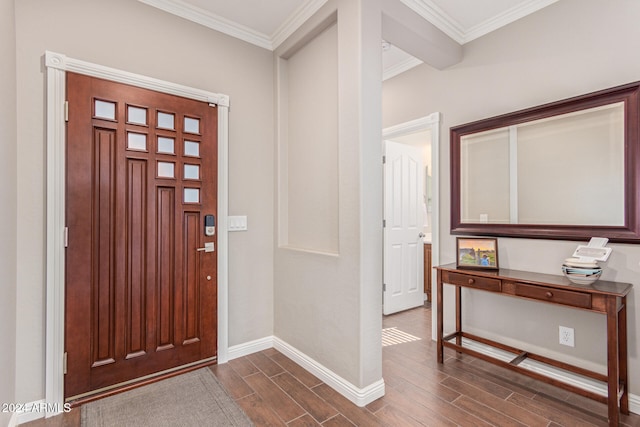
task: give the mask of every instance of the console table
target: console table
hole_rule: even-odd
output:
[[[443,351],[445,346],[531,377],[608,404],[608,413],[609,425],[617,426],[619,422],[619,412],[629,413],[627,382],[628,378],[627,353],[626,297],[632,288],[631,284],[598,280],[591,285],[582,286],[573,284],[563,276],[504,269],[495,271],[483,270],[460,269],[452,264],[437,267],[437,343],[437,358],[439,363],[443,363]],[[525,351],[462,331],[462,291],[463,287],[577,309],[600,313],[606,315],[607,335],[607,374],[605,375]],[[557,380],[519,366],[526,358],[607,383],[607,390],[606,396]],[[454,333],[443,336],[443,284],[453,285],[455,289],[455,310],[456,328]],[[462,346],[464,338],[514,354],[513,360],[507,362],[467,347]]]

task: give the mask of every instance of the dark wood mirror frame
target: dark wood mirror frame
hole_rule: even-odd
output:
[[[456,234],[572,240],[587,240],[591,237],[607,237],[611,242],[640,243],[640,207],[638,207],[640,186],[640,122],[640,82],[628,84],[580,96],[450,128],[451,182],[451,233]],[[557,225],[541,224],[510,224],[466,223],[461,221],[461,138],[466,135],[523,123],[614,103],[624,102],[624,162],[625,166],[624,177],[624,226]]]

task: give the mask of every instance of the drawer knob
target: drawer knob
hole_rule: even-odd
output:
[[[473,278],[469,278],[468,280],[468,284],[472,285],[475,281]]]
[[[549,291],[547,291],[545,295],[547,298],[551,298],[553,297],[553,293]]]

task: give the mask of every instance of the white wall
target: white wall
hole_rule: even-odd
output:
[[[16,155],[16,113],[15,109],[16,95],[15,83],[16,79],[15,56],[16,58],[14,14],[14,0],[0,0],[0,58],[4,58],[0,63],[0,100],[0,188],[0,271],[2,275],[0,282],[0,335],[3,341],[0,352],[0,404],[16,402],[15,383],[16,354],[14,345],[16,338],[16,225],[17,218],[16,199],[17,178]],[[0,412],[0,425],[7,425],[12,414]]]
[[[249,228],[247,232],[229,233],[229,342],[231,346],[273,335],[273,72],[271,52],[237,40],[132,0],[115,0],[107,2],[96,0],[22,0],[16,3],[18,128],[18,142],[8,148],[9,152],[17,150],[18,179],[17,224],[18,241],[17,258],[17,336],[17,400],[25,403],[44,398],[44,319],[45,309],[44,268],[45,205],[44,82],[42,55],[47,50],[65,54],[70,57],[230,96],[230,192],[229,215],[248,215]],[[11,182],[12,167],[3,167],[1,173]],[[5,38],[4,19],[8,14],[3,13],[3,43]]]
[[[281,246],[276,248],[274,293],[275,297],[275,335],[359,389],[381,382],[381,293],[382,273],[381,264],[382,238],[382,186],[380,97],[381,85],[381,15],[379,2],[368,0],[334,0],[327,3],[319,12],[276,51],[278,70],[278,127],[281,131],[278,143],[279,206],[277,228],[287,221],[281,198],[286,195],[282,188],[283,179],[286,175],[286,159],[281,156],[287,140],[281,129],[288,119],[283,105],[287,105],[286,74],[281,61],[333,21],[337,13],[337,76],[338,124],[336,137],[326,143],[337,143],[338,223],[338,254],[314,253]],[[328,169],[318,179],[332,178]],[[315,119],[324,120],[322,114]]]
[[[283,143],[283,156],[286,160],[286,174],[283,173],[283,208],[286,212],[286,220],[280,222],[286,233],[280,244],[296,248],[338,254],[338,154],[337,127],[338,123],[337,56],[337,26],[334,24],[285,59],[280,61],[281,67],[286,68],[287,100],[286,118],[287,124],[286,147]]]
[[[463,46],[465,58],[458,64],[441,71],[423,65],[385,82],[383,89],[383,123],[386,127],[437,111],[443,116],[440,162],[441,264],[455,262],[455,237],[450,235],[449,127],[634,81],[640,80],[640,26],[640,3],[634,0],[607,2],[596,0],[564,0]],[[555,353],[565,360],[602,371],[606,361],[604,316],[492,295],[467,292],[464,318],[483,334],[496,337],[532,351],[542,348]],[[628,298],[628,321],[630,384],[630,392],[640,396],[640,316],[637,311],[640,307],[640,245],[610,244],[615,249],[605,267],[603,279],[632,283],[635,287]],[[573,252],[578,242],[506,238],[499,238],[500,267],[560,274],[561,262]],[[575,328],[576,348],[571,348],[558,345],[558,325]]]

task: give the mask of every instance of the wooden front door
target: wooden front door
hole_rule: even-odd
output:
[[[205,215],[217,216],[217,108],[206,103],[68,72],[67,77],[68,115],[66,165],[66,220],[68,235],[66,258],[65,347],[67,354],[67,373],[65,377],[65,398],[70,398],[199,361],[214,361],[217,353],[217,240],[212,228],[205,230]]]

